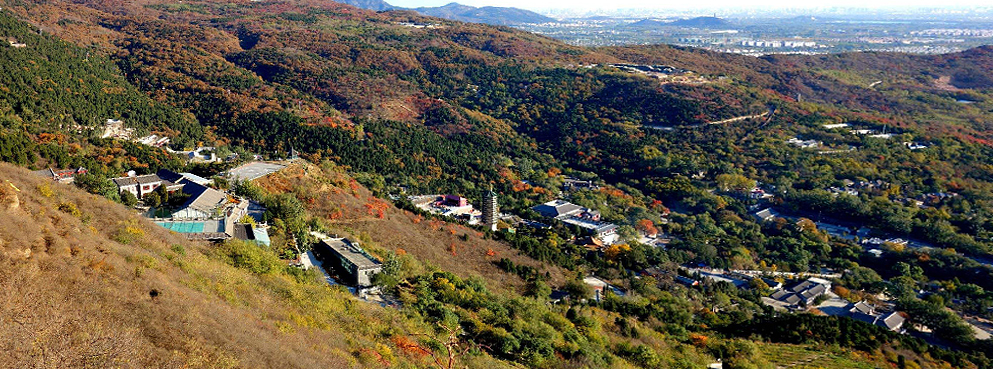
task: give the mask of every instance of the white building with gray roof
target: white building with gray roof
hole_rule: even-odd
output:
[[[175,211],[172,216],[173,220],[197,220],[218,218],[226,216],[222,211],[228,201],[227,195],[223,192],[191,182],[184,181],[183,192],[191,196],[177,211]]]
[[[828,292],[831,287],[831,282],[820,278],[810,278],[786,288],[781,289],[773,293],[770,297],[777,300],[792,306],[811,305],[816,298]]]
[[[616,233],[618,227],[614,224],[600,220],[600,212],[574,204],[564,200],[554,200],[531,208],[544,217],[554,219],[566,224],[575,226],[604,241],[605,243],[610,244],[617,241],[618,237]]]
[[[897,332],[901,331],[904,323],[906,319],[897,312],[882,313],[877,311],[874,306],[863,301],[851,305],[848,311],[852,319],[858,320],[866,323],[875,325]]]

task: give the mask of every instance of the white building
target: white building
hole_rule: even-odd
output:
[[[183,187],[183,192],[190,195],[189,200],[181,206],[179,210],[174,212],[172,216],[173,220],[198,220],[218,218],[224,216],[221,212],[222,208],[227,204],[227,195],[220,191],[188,181]]]
[[[814,140],[801,140],[795,137],[786,141],[787,143],[792,144],[801,148],[817,148],[822,144],[818,141]]]

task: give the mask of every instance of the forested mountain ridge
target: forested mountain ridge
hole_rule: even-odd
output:
[[[432,7],[421,7],[410,9],[424,15],[458,21],[480,23],[495,25],[516,25],[528,23],[542,23],[556,20],[537,13],[523,9],[508,7],[495,7],[491,6],[481,7],[468,6],[453,2],[442,6]],[[400,11],[409,9],[394,6],[382,0],[345,0],[339,2],[360,8],[377,11]]]
[[[399,9],[397,7],[393,6],[386,2],[381,0],[347,0],[343,1],[339,1],[339,2],[357,7],[359,8],[377,11],[395,10]]]
[[[597,50],[635,63],[652,64],[666,64],[710,74],[732,76],[750,85],[776,91],[786,99],[811,101],[859,111],[870,111],[894,119],[897,124],[910,125],[920,130],[947,133],[957,130],[959,137],[986,140],[990,132],[986,125],[976,125],[976,119],[969,116],[981,113],[966,106],[950,104],[961,97],[975,96],[975,92],[987,90],[991,87],[991,71],[987,67],[993,52],[990,47],[981,47],[958,53],[943,55],[915,55],[896,53],[872,52],[807,56],[771,55],[758,58],[729,54],[723,54],[672,46],[659,45],[642,47],[614,47]],[[943,104],[922,105],[923,95],[936,95],[948,99]],[[934,109],[956,117],[952,121],[961,127],[948,127],[950,121],[929,116]],[[910,100],[908,94],[918,95]]]
[[[523,9],[508,7],[496,7],[492,6],[476,7],[463,5],[454,2],[443,6],[435,7],[422,7],[413,9],[424,15],[466,22],[482,23],[494,25],[513,25],[542,23],[555,21],[555,19],[527,10]]]
[[[0,160],[24,166],[66,168],[87,167],[94,176],[116,175],[132,169],[146,171],[166,167],[177,168],[182,162],[161,149],[131,143],[100,140],[106,120],[127,119],[136,136],[153,132],[170,136],[175,144],[182,146],[194,144],[204,137],[204,129],[193,115],[169,104],[155,100],[126,81],[116,63],[94,48],[82,48],[44,33],[14,18],[7,12],[0,12],[0,32],[10,41],[0,45],[0,55],[4,60],[0,70]],[[93,189],[108,189],[105,183],[95,183]],[[91,145],[90,141],[98,141],[101,145]]]
[[[191,131],[175,138],[182,143],[190,143],[190,138],[202,136],[202,129],[193,117],[169,105],[157,103],[125,81],[115,63],[99,52],[76,47],[49,34],[42,34],[13,18],[6,12],[0,15],[0,32],[7,44],[0,46],[0,56],[5,61],[0,68],[5,87],[0,90],[0,99],[5,105],[1,108],[6,114],[15,114],[27,127],[50,131],[69,130],[73,127],[83,128],[96,126],[106,119],[126,119],[134,123],[132,127],[144,132],[154,129],[174,129],[178,131]],[[8,115],[7,119],[16,119]]]
[[[976,367],[988,365],[988,341],[974,339],[954,311],[988,317],[993,270],[980,262],[993,250],[993,156],[987,142],[990,111],[987,47],[942,57],[877,53],[753,58],[666,46],[585,49],[507,28],[445,21],[404,12],[374,13],[334,3],[299,1],[245,2],[60,2],[4,1],[3,12],[26,45],[0,52],[30,52],[20,63],[45,65],[45,59],[79,64],[85,50],[107,62],[82,81],[109,89],[91,89],[73,109],[29,110],[58,92],[28,67],[4,69],[3,88],[38,92],[3,99],[18,102],[5,112],[2,158],[25,166],[85,166],[104,176],[185,166],[162,151],[123,141],[103,140],[48,123],[111,114],[101,102],[126,92],[116,106],[152,106],[174,115],[156,116],[154,110],[132,109],[126,124],[180,138],[175,148],[204,145],[282,158],[292,148],[314,165],[293,168],[243,190],[295,216],[281,223],[273,252],[260,254],[264,283],[276,253],[295,255],[287,239],[308,227],[364,232],[383,246],[376,254],[399,265],[383,285],[399,297],[405,328],[439,337],[454,326],[468,333],[458,341],[475,348],[465,359],[474,366],[521,365],[536,367],[692,367],[720,357],[727,367],[771,367],[776,352],[816,349],[821,359],[867,366]],[[718,268],[805,272],[828,268],[843,272],[834,282],[855,302],[888,293],[901,311],[911,311],[910,324],[926,325],[948,350],[848,319],[774,314],[762,302],[763,288],[739,289],[721,282],[684,287],[676,277],[695,278],[680,266],[702,264]],[[602,219],[618,224],[625,243],[592,251],[576,243],[582,234],[568,227],[520,228],[517,234],[485,232],[418,213],[398,195],[392,205],[384,199],[391,194],[457,193],[477,200],[490,187],[499,193],[502,211],[530,219],[540,219],[531,207],[558,197],[601,211]],[[431,366],[410,332],[382,329],[330,350],[353,365]],[[830,235],[806,217],[930,244],[928,249],[885,245],[885,256],[873,258],[855,241]],[[602,302],[550,304],[551,287],[583,295],[582,277],[591,273],[622,287],[627,295],[608,294]],[[335,322],[288,313],[276,330],[334,332]],[[648,75],[617,64],[665,64],[687,70],[673,75]],[[565,176],[595,181],[596,190],[566,191]],[[754,211],[770,205],[793,218],[757,221]],[[667,247],[652,247],[639,241],[652,230],[672,238]],[[113,197],[99,177],[80,182],[85,189]],[[220,260],[244,269],[254,268],[241,255],[220,255]],[[14,17],[39,27],[49,43],[28,37],[35,30]],[[397,234],[429,240],[408,248]],[[383,312],[373,309],[360,315],[384,323]],[[768,201],[750,197],[755,188],[771,193]],[[235,300],[245,292],[222,289],[219,294]],[[20,150],[38,152],[33,158],[10,155]],[[216,174],[219,168],[191,166],[193,170]],[[277,267],[278,279],[298,277]],[[75,44],[55,43],[53,35]]]

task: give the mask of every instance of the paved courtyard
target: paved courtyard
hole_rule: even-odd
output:
[[[287,167],[284,165],[262,162],[251,162],[228,171],[228,178],[232,180],[239,181],[245,180],[250,181],[260,178],[269,174],[274,173]]]

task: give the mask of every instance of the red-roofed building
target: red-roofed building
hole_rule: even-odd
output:
[[[35,171],[34,173],[45,177],[57,182],[65,184],[70,184],[74,182],[76,175],[88,173],[87,169],[80,167],[81,168],[74,169],[56,170],[51,168],[43,170]]]

